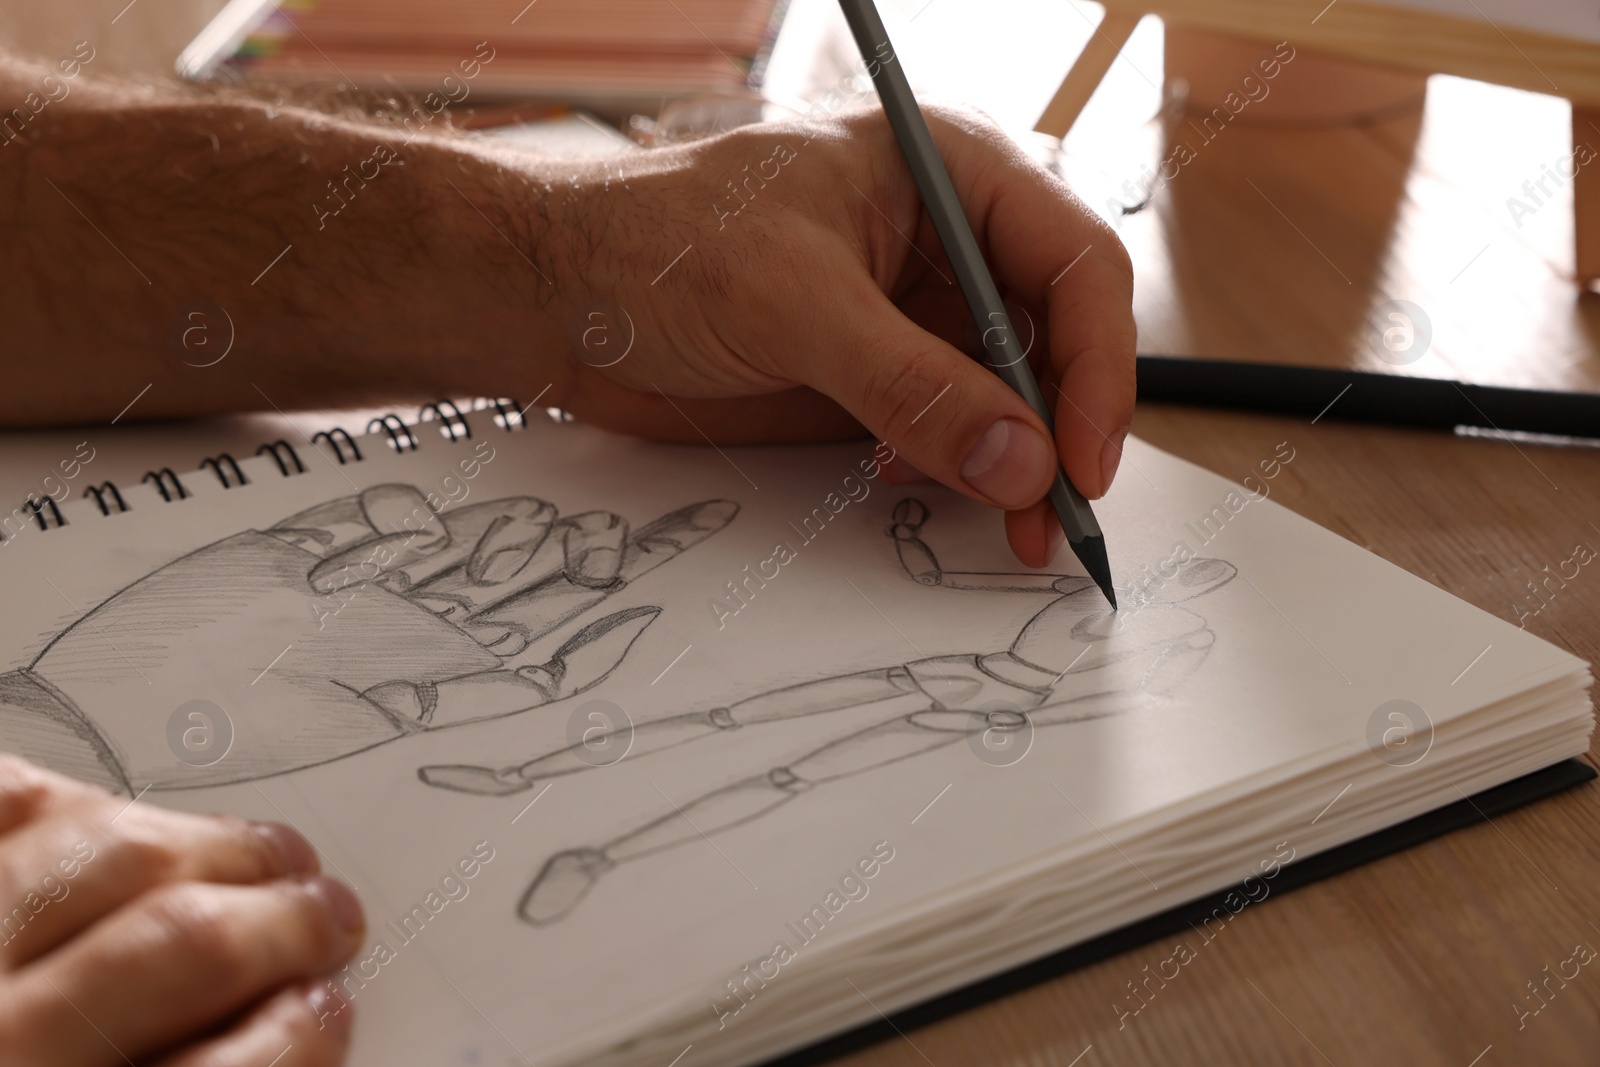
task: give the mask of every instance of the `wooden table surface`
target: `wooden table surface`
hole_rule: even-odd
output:
[[[1120,227],[1137,264],[1142,351],[1361,367],[1506,384],[1600,390],[1600,300],[1571,288],[1571,192],[1560,193],[1531,218],[1512,218],[1504,201],[1569,150],[1565,105],[1544,97],[1436,78],[1423,105],[1344,123],[1294,124],[1262,103],[1253,121],[1235,123]],[[856,1067],[1208,1064],[1436,1064],[1454,1067],[1600,1063],[1600,965],[1583,969],[1519,1027],[1529,990],[1584,944],[1600,950],[1600,784],[1591,784],[1247,909],[1218,941],[1122,1028],[1114,1008],[1130,983],[1173,951],[1163,940],[878,1044],[838,1061]],[[1234,478],[1287,439],[1299,457],[1275,485],[1274,499],[1489,612],[1514,620],[1533,574],[1570,557],[1579,541],[1600,547],[1600,450],[1550,448],[1361,426],[1142,405],[1133,430],[1156,445]],[[0,29],[13,39],[71,40],[75,24],[117,36],[117,64],[127,69],[159,69],[218,0],[145,0],[110,27],[124,0],[72,0],[36,6],[0,0]],[[1067,173],[1097,205],[1163,156],[1180,120],[1108,122],[1114,104],[1094,103],[1068,145]],[[1528,621],[1529,629],[1592,662],[1600,658],[1600,566],[1589,566]],[[1422,306],[1434,326],[1431,350],[1414,364],[1394,369],[1374,359],[1363,327],[1374,305],[1398,297]]]

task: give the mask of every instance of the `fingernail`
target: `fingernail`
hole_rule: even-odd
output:
[[[362,906],[352,891],[341,882],[324,876],[318,876],[305,881],[304,886],[306,891],[320,902],[345,930],[353,933],[364,929],[365,921]]]
[[[319,861],[315,850],[305,838],[291,827],[276,822],[251,822],[250,830],[265,840],[281,855],[286,871],[293,873],[315,873],[319,868]]]
[[[469,580],[480,585],[492,585],[508,581],[523,569],[533,557],[533,550],[525,547],[501,549],[482,557],[474,556],[465,569]]]
[[[307,1003],[318,1020],[318,1030],[332,1030],[340,1034],[348,1033],[352,1019],[352,1004],[336,992],[330,981],[325,980],[309,988],[306,994]]]
[[[972,447],[962,462],[961,475],[972,488],[1002,507],[1017,509],[1034,502],[1047,484],[1051,468],[1056,462],[1053,449],[1041,434],[1018,420],[1006,418],[995,422]]]
[[[541,504],[533,514],[503,515],[493,521],[480,538],[464,568],[468,578],[475,584],[495,584],[509,580],[523,569],[548,537],[555,511],[551,505]]]
[[[595,547],[582,554],[577,563],[578,578],[582,584],[606,584],[613,580],[619,573],[622,561],[622,554],[618,549],[610,547]]]
[[[1103,492],[1108,491],[1111,485],[1118,468],[1122,454],[1124,442],[1128,435],[1129,429],[1125,427],[1111,434],[1103,451],[1102,458]]]

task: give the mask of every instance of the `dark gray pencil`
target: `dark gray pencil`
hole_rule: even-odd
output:
[[[989,367],[1031,406],[1054,435],[1053,417],[1016,339],[1008,315],[885,28],[872,0],[839,0],[902,151],[910,167],[924,203],[950,261],[983,341]],[[1049,497],[1072,549],[1114,609],[1116,601],[1103,534],[1088,501],[1077,491],[1058,464]]]

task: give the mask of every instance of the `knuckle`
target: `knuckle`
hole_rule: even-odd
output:
[[[285,886],[293,901],[293,923],[296,929],[294,939],[280,939],[280,944],[293,947],[293,951],[304,958],[301,962],[319,965],[351,952],[350,939],[335,920],[324,897],[309,892],[299,884],[286,882]]]
[[[171,876],[183,867],[185,850],[171,836],[125,821],[122,825],[101,827],[102,836],[111,836],[110,849],[121,854],[122,862],[126,869],[140,876],[147,885]]]
[[[18,756],[0,751],[0,794],[7,791],[15,784],[21,784],[42,774],[34,765]]]
[[[284,867],[283,857],[278,848],[265,834],[256,832],[248,820],[228,814],[212,816],[220,824],[228,840],[236,842],[252,881],[259,881],[280,873]]]
[[[970,106],[960,106],[934,103],[923,108],[931,123],[970,137],[975,137],[992,143],[1006,140],[997,122],[989,114]]]
[[[1134,277],[1134,266],[1130,255],[1121,239],[1110,227],[1106,226],[1104,258],[1132,284]]]
[[[890,341],[872,347],[864,355],[865,376],[862,387],[862,406],[867,415],[881,426],[885,434],[905,435],[911,432],[913,421],[945,384],[938,357],[929,351],[906,352]]]
[[[50,805],[54,792],[46,783],[40,782],[13,783],[0,788],[0,819],[6,824],[19,824],[37,819]]]
[[[154,925],[160,949],[174,968],[181,969],[196,987],[218,990],[236,990],[247,983],[253,959],[261,954],[248,944],[247,927],[232,917],[217,886],[186,882],[172,884],[151,892],[145,905],[148,920]]]
[[[49,805],[57,797],[87,788],[71,780],[44,770],[18,756],[0,752],[0,812],[20,818],[30,818]]]

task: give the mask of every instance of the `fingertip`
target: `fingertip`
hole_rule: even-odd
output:
[[[1040,566],[1047,566],[1053,561],[1065,542],[1066,537],[1059,518],[1052,507],[1045,507],[1046,548],[1043,562]]]
[[[300,882],[301,888],[331,917],[341,930],[350,935],[358,935],[364,932],[366,923],[363,907],[353,890],[340,881],[323,875],[317,875],[305,878]]]
[[[1048,500],[1043,500],[1029,507],[1005,512],[1005,526],[1008,543],[1019,561],[1031,568],[1043,568],[1052,561],[1066,538]]]
[[[1105,495],[1117,472],[1132,416],[1132,397],[1091,361],[1080,359],[1069,368],[1058,391],[1056,411],[1056,441],[1062,465],[1073,484],[1086,499],[1095,500]]]
[[[300,998],[311,1010],[319,1032],[324,1032],[341,1043],[347,1043],[353,1023],[354,1007],[352,1002],[339,993],[332,979],[321,979],[307,984],[299,990]]]
[[[1125,442],[1130,430],[1125,426],[1111,434],[1105,444],[1102,454],[1102,474],[1101,491],[1097,498],[1108,492],[1114,480],[1121,461]]]
[[[315,874],[320,866],[316,851],[306,838],[293,828],[281,823],[252,821],[248,825],[249,831],[260,837],[279,858],[281,864],[278,873]]]

